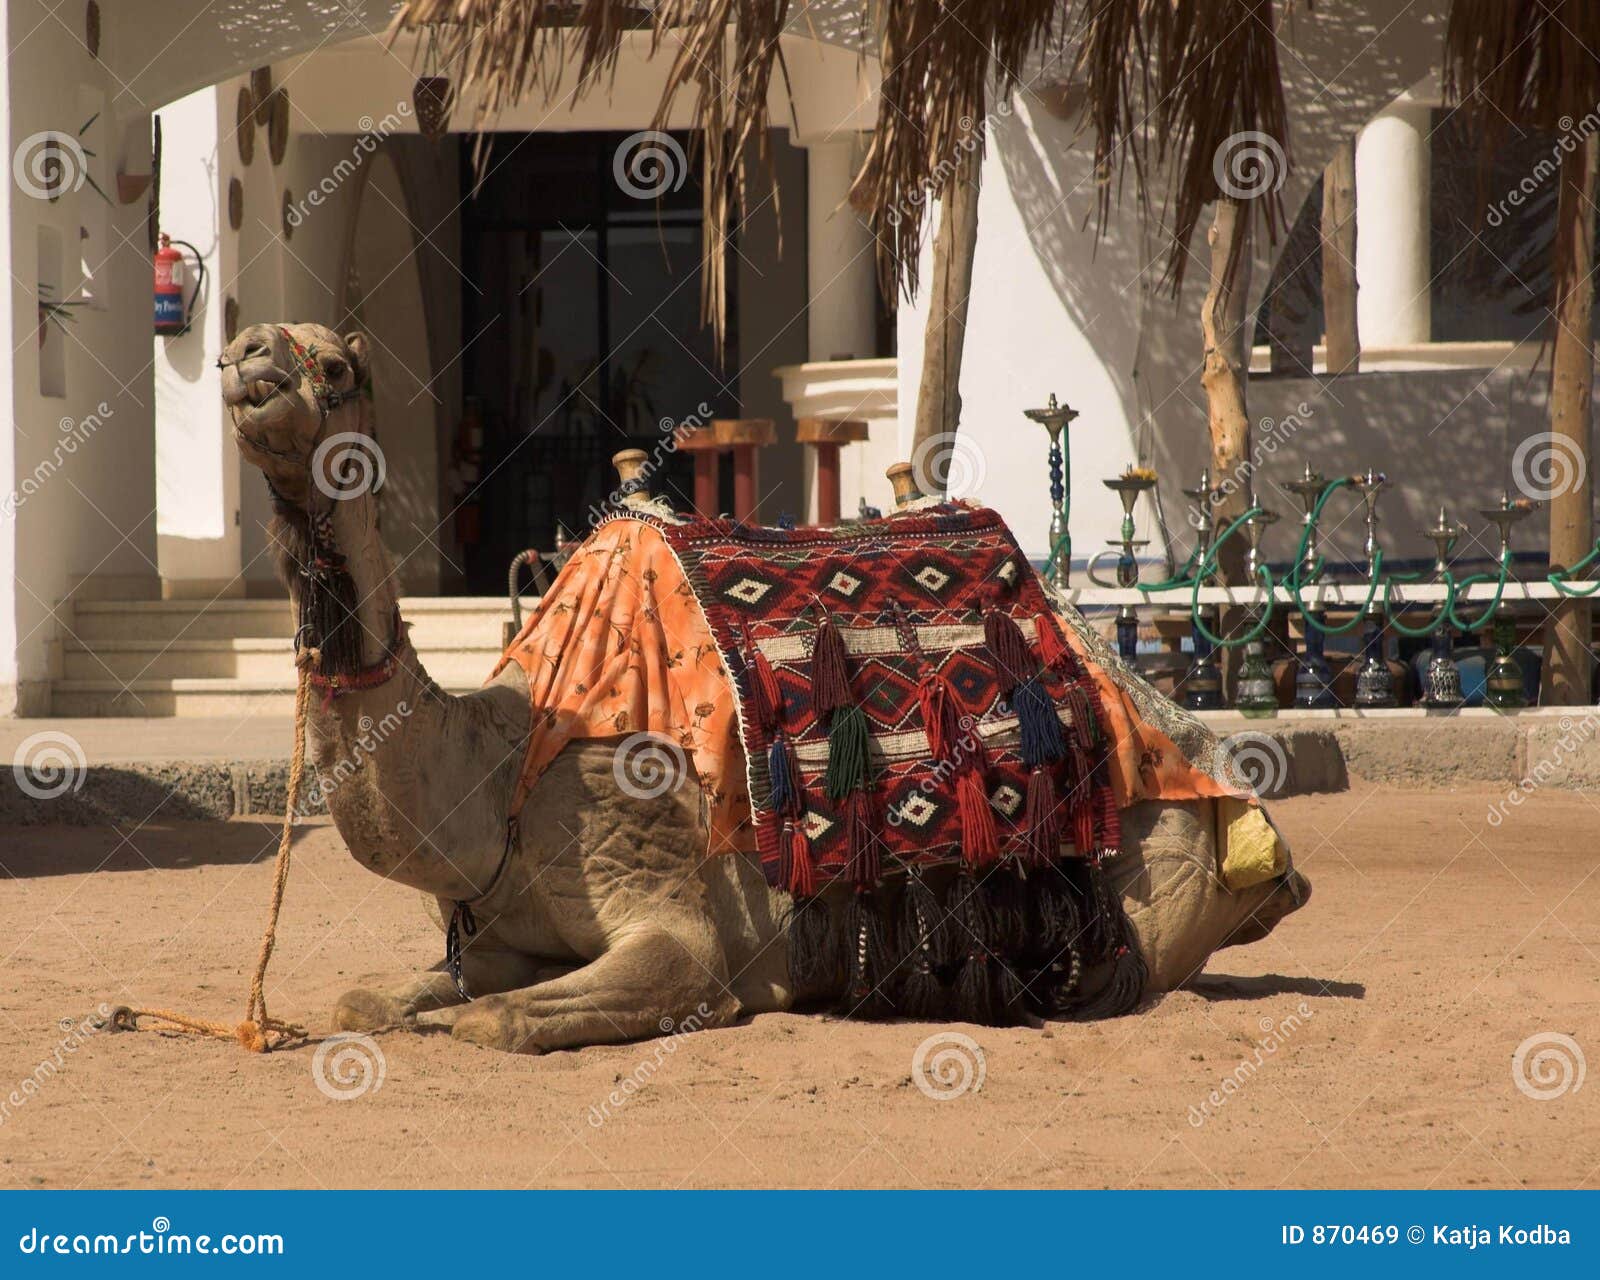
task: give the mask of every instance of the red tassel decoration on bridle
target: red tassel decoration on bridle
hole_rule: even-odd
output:
[[[997,860],[1000,852],[997,833],[992,810],[979,771],[969,768],[961,771],[957,776],[955,785],[961,829],[962,853],[964,860],[973,866],[985,866]]]

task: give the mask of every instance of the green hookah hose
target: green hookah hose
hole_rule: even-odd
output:
[[[1600,580],[1587,584],[1587,589],[1580,589],[1567,585],[1567,580],[1586,569],[1600,557],[1600,540],[1597,540],[1594,547],[1589,554],[1566,570],[1555,570],[1547,575],[1547,581],[1562,595],[1575,598],[1588,598],[1600,590]]]
[[[1202,584],[1214,570],[1217,553],[1230,536],[1262,510],[1259,506],[1253,506],[1230,524],[1210,547],[1191,585],[1191,614],[1194,627],[1209,643],[1226,648],[1243,647],[1263,634],[1270,622],[1274,605],[1274,584],[1269,569],[1264,565],[1258,566],[1258,575],[1266,591],[1266,604],[1256,625],[1244,636],[1231,640],[1213,634],[1205,625],[1202,618],[1198,596]]]
[[[1318,621],[1313,611],[1306,606],[1302,597],[1303,584],[1300,574],[1300,562],[1309,543],[1309,539],[1325,505],[1335,491],[1350,484],[1350,477],[1339,477],[1329,483],[1324,489],[1312,511],[1311,521],[1303,531],[1297,550],[1295,568],[1286,578],[1295,602],[1307,626],[1314,628],[1325,635],[1336,636],[1347,634],[1362,623],[1383,578],[1382,567],[1383,554],[1381,548],[1375,550],[1372,576],[1366,596],[1358,611],[1345,623],[1338,626],[1331,626]],[[1325,560],[1319,556],[1313,577],[1320,573]]]
[[[1462,580],[1459,589],[1463,600],[1472,587],[1480,582],[1487,582],[1497,577],[1496,591],[1480,617],[1470,623],[1462,621],[1456,613],[1452,603],[1446,610],[1449,621],[1457,630],[1467,633],[1476,632],[1486,625],[1501,602],[1509,574],[1509,555],[1502,555],[1498,575],[1474,574]]]
[[[1403,610],[1396,610],[1391,607],[1392,586],[1394,582],[1415,582],[1422,574],[1391,574],[1386,578],[1383,605],[1389,624],[1397,633],[1410,638],[1426,638],[1436,632],[1450,615],[1457,587],[1453,577],[1447,569],[1444,576],[1447,593],[1439,613],[1425,626],[1415,629],[1399,621]]]

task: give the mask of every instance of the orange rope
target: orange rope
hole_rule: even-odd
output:
[[[272,1018],[267,1011],[264,984],[273,949],[291,861],[292,828],[304,772],[306,722],[312,672],[321,659],[317,649],[307,648],[296,656],[298,675],[295,709],[293,749],[286,795],[286,809],[276,857],[274,885],[244,1021],[231,1025],[160,1009],[117,1007],[110,1018],[114,1030],[137,1030],[141,1017],[162,1025],[156,1029],[172,1029],[237,1041],[251,1052],[264,1053],[307,1036],[304,1027]]]

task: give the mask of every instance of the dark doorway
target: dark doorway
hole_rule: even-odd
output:
[[[736,296],[729,299],[728,343],[719,362],[710,331],[700,323],[702,229],[700,192],[694,174],[681,164],[658,198],[618,181],[614,162],[629,135],[606,133],[496,134],[483,185],[462,209],[464,379],[468,403],[458,451],[470,453],[461,488],[472,493],[458,521],[466,558],[467,590],[477,594],[501,593],[509,560],[523,548],[551,549],[558,526],[581,537],[617,481],[610,458],[622,448],[641,447],[662,461],[649,486],[687,507],[691,482],[689,460],[660,447],[672,425],[695,414],[738,415],[738,383],[722,370],[738,370]],[[464,148],[463,190],[474,182],[469,149]],[[673,137],[678,156],[691,154],[687,137]]]

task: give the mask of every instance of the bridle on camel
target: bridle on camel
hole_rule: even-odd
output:
[[[312,688],[323,690],[325,702],[354,689],[376,687],[392,677],[399,666],[396,654],[403,636],[397,609],[394,618],[395,633],[382,662],[373,668],[321,674],[324,655],[320,645],[329,634],[311,635],[312,623],[304,621],[295,635],[296,693],[293,744],[282,827],[274,867],[274,885],[244,1019],[233,1025],[159,1008],[116,1007],[108,1020],[114,1030],[136,1030],[142,1017],[164,1028],[236,1040],[249,1051],[264,1052],[306,1038],[306,1028],[269,1016],[264,986],[289,873],[293,828],[304,776],[307,715]],[[311,565],[300,565],[305,591],[314,592],[338,575],[348,584],[344,558],[332,545],[331,514],[327,510],[308,512],[314,549]],[[359,397],[359,389],[342,393],[333,389],[315,357],[315,349],[302,346],[286,328],[281,328],[322,412],[319,442],[331,411]],[[322,492],[315,484],[308,486],[310,493]],[[219,367],[237,363],[219,360]],[[262,451],[288,456],[265,447]]]

